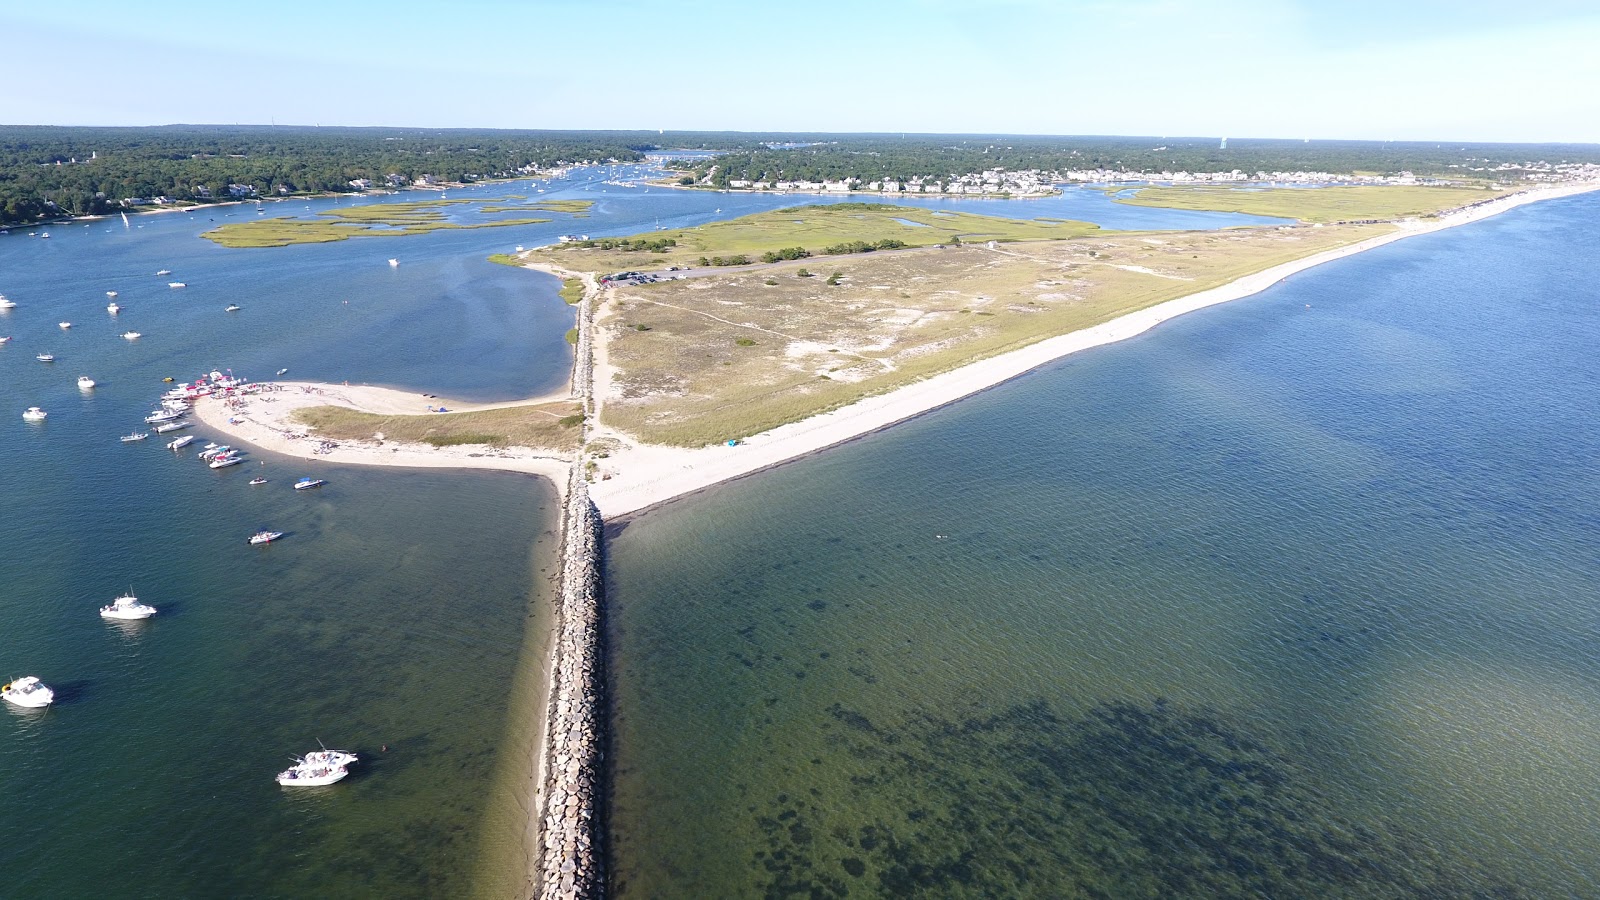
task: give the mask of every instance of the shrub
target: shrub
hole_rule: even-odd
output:
[[[755,346],[757,342],[751,339],[745,338],[740,338],[735,341],[737,346],[746,347]]]
[[[566,342],[570,345],[577,345],[579,334],[578,328],[572,328],[567,331],[565,336]]]

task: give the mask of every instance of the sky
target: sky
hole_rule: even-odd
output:
[[[0,1],[0,35],[5,35],[7,80],[0,88],[0,123],[130,125],[212,123],[522,128],[1142,135],[1600,143],[1600,1],[1548,0],[1525,4],[1471,0],[687,0],[561,0],[417,2],[410,0],[207,0],[75,0],[67,2]]]

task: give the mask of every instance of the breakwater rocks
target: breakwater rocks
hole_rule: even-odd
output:
[[[545,744],[541,856],[532,892],[545,900],[601,898],[604,888],[599,807],[603,800],[599,775],[603,751],[603,680],[600,632],[602,521],[589,496],[587,482],[580,467],[574,465],[564,506],[562,570],[552,676],[550,711]]]

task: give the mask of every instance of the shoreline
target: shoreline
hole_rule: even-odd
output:
[[[383,415],[423,414],[431,404],[447,405],[454,413],[538,404],[571,398],[567,391],[521,400],[486,403],[459,402],[396,389],[366,385],[340,385],[287,381],[270,383],[278,390],[240,398],[233,407],[209,396],[194,403],[194,414],[201,423],[232,441],[294,458],[347,464],[429,468],[467,468],[512,471],[542,476],[553,482],[559,495],[565,490],[567,472],[574,462],[570,454],[526,448],[495,448],[482,445],[438,446],[393,441],[324,441],[309,435],[308,427],[289,421],[294,410],[314,406],[331,405]]]
[[[1407,220],[1394,232],[1275,266],[1213,288],[1191,294],[1078,331],[1047,338],[1022,349],[977,361],[884,394],[861,399],[851,405],[742,439],[737,446],[714,446],[691,449],[637,444],[628,435],[597,429],[596,435],[620,438],[626,446],[605,460],[600,471],[608,476],[594,484],[591,495],[606,521],[631,516],[723,482],[751,475],[875,432],[963,399],[1077,352],[1134,337],[1176,316],[1255,294],[1299,272],[1403,239],[1479,221],[1527,204],[1600,190],[1600,184],[1584,183],[1526,190],[1428,220]]]
[[[1527,204],[1600,190],[1600,183],[1532,188],[1428,220],[1406,220],[1393,232],[1295,260],[1081,330],[1044,339],[1024,348],[981,360],[826,413],[742,439],[736,447],[717,445],[692,449],[639,443],[632,436],[595,425],[589,438],[609,438],[623,445],[601,462],[590,495],[605,520],[629,516],[714,485],[762,471],[924,414],[1080,351],[1131,338],[1179,315],[1255,294],[1299,272],[1403,239],[1479,221]],[[420,395],[392,389],[284,382],[285,391],[265,396],[279,400],[301,390],[318,391],[316,404],[301,402],[263,409],[259,396],[236,413],[211,400],[196,404],[197,417],[232,440],[300,458],[369,465],[503,469],[544,475],[561,487],[573,459],[530,450],[406,445],[395,442],[341,442],[329,453],[313,454],[317,441],[304,439],[305,427],[287,423],[287,412],[297,406],[330,404],[377,413],[422,413]],[[599,385],[607,384],[609,369],[601,342],[596,342],[593,361]],[[494,404],[445,403],[458,410],[530,404],[554,397]],[[586,407],[603,412],[604,389],[582,391]],[[561,278],[583,275],[540,264],[526,266]],[[591,297],[593,278],[584,276]]]

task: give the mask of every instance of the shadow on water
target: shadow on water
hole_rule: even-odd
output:
[[[836,703],[829,709],[834,743],[849,773],[847,803],[816,789],[776,794],[763,807],[747,807],[762,835],[753,859],[766,897],[922,896],[1279,897],[1375,896],[1414,897],[1518,897],[1526,894],[1464,862],[1446,863],[1422,841],[1393,825],[1352,821],[1338,813],[1296,762],[1270,749],[1212,711],[1180,709],[1168,702],[1102,704],[1075,718],[1060,718],[1042,698],[984,718],[947,719],[924,714],[898,729],[881,728],[860,713]]]

